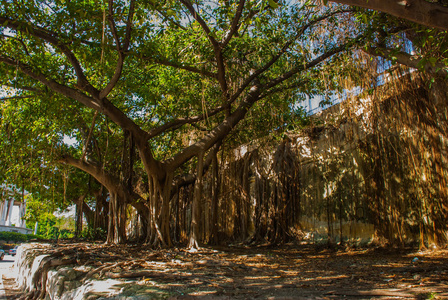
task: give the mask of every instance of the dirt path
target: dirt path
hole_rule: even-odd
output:
[[[403,298],[419,298],[423,299],[440,298],[448,298],[448,251],[442,251],[427,253],[396,253],[387,251],[364,250],[343,252],[317,251],[312,247],[305,247],[300,249],[228,249],[218,252],[189,253],[177,254],[175,259],[165,260],[163,264],[148,264],[153,269],[159,267],[160,272],[168,272],[182,280],[182,293],[190,295],[203,296],[207,295],[226,296],[231,299],[268,298],[276,299],[343,298],[348,297],[368,299]],[[160,287],[173,290],[176,284],[159,279]]]
[[[294,247],[270,248],[202,248],[197,254],[180,249],[152,251],[141,246],[106,247],[99,245],[80,243],[54,246],[53,250],[60,248],[70,249],[75,252],[77,257],[88,257],[87,261],[78,260],[79,265],[91,265],[95,268],[82,276],[99,280],[108,278],[134,280],[126,291],[126,295],[144,294],[159,299],[398,299],[448,299],[448,250],[418,252],[414,251],[370,249],[335,251],[308,245]]]

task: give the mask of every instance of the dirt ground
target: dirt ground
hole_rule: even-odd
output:
[[[181,249],[163,250],[148,250],[141,246],[119,246],[111,248],[102,245],[84,244],[58,245],[55,249],[59,247],[75,249],[81,258],[89,253],[89,260],[77,262],[96,266],[95,271],[85,275],[92,279],[123,278],[135,281],[135,293],[150,293],[159,299],[397,299],[448,299],[448,249],[424,251],[391,249],[387,250],[375,248],[332,250],[311,245],[287,246],[279,248],[258,247],[254,248],[235,247],[205,248],[193,253]],[[128,290],[130,296],[134,291]]]

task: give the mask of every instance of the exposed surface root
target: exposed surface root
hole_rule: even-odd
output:
[[[96,245],[73,245],[71,251],[53,249],[50,256],[42,260],[40,270],[33,279],[33,289],[23,299],[43,299],[47,293],[45,284],[49,270],[62,266],[73,265],[80,273],[75,280],[85,282],[94,279],[111,279],[124,281],[120,286],[129,295],[151,293],[175,298],[205,296],[215,300],[224,297],[234,299],[263,298],[272,297],[297,299],[299,289],[301,298],[325,298],[346,295],[362,298],[386,299],[392,297],[410,297],[419,298],[430,294],[439,297],[448,297],[448,250],[417,252],[411,249],[407,251],[382,251],[375,249],[345,250],[330,250],[308,245],[278,248],[225,248],[215,249],[201,248],[196,254],[180,249],[151,250],[136,246],[124,246],[109,248]],[[70,258],[65,255],[75,255]]]

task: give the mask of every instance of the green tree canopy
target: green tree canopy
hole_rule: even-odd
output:
[[[19,5],[12,1],[3,1],[0,10],[0,66],[2,87],[12,89],[12,94],[2,99],[2,148],[14,149],[12,157],[4,153],[5,169],[41,186],[42,195],[53,187],[67,192],[67,165],[72,166],[94,178],[109,191],[109,213],[108,242],[125,241],[126,205],[132,204],[144,221],[147,242],[156,245],[170,245],[170,198],[179,185],[196,182],[191,224],[191,247],[197,246],[197,207],[201,192],[202,176],[223,143],[240,144],[288,125],[300,125],[304,113],[297,104],[306,97],[338,90],[339,78],[350,73],[354,66],[350,62],[352,50],[366,45],[366,41],[374,40],[379,29],[371,22],[357,23],[353,11],[342,6],[315,6],[312,1],[254,1],[246,0],[209,2],[184,0],[178,1],[71,1],[24,1]],[[80,183],[87,178],[80,173],[70,178],[70,194],[74,199],[90,188]],[[78,142],[68,145],[63,142],[68,135]]]

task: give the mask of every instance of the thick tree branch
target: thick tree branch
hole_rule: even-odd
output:
[[[299,67],[294,68],[280,76],[274,79],[263,85],[262,90],[265,91],[282,83],[298,73],[311,68],[319,64],[330,57],[336,54],[346,50],[354,42],[352,41],[333,48],[327,51],[306,64],[298,66]]]
[[[74,89],[68,87],[64,85],[60,84],[53,80],[48,78],[43,74],[33,70],[33,68],[23,63],[12,58],[0,55],[0,62],[7,64],[14,67],[18,66],[23,73],[47,86],[52,90],[72,99],[75,99],[84,105],[88,107],[92,108],[96,110],[101,110],[100,105],[92,98]]]
[[[201,139],[192,145],[182,150],[170,159],[166,160],[163,164],[168,173],[173,171],[190,159],[202,151],[207,151],[214,145],[222,141],[241,120],[245,117],[247,113],[253,105],[255,103],[259,100],[260,90],[260,86],[253,86],[244,100],[239,105],[236,110],[223,121]]]
[[[181,2],[188,10],[193,17],[199,24],[205,33],[206,33],[207,37],[213,46],[214,47],[219,47],[219,45],[218,41],[214,38],[210,29],[202,17],[197,13],[192,4],[189,0],[180,0]]]
[[[68,155],[64,155],[58,162],[66,164],[77,168],[89,174],[95,178],[99,183],[106,187],[109,191],[113,192],[117,192],[120,184],[119,179],[115,178],[110,174],[106,172],[102,166],[95,163],[77,159]]]
[[[182,125],[189,124],[193,124],[201,121],[208,117],[211,117],[223,111],[228,107],[226,106],[220,106],[204,114],[197,116],[186,118],[180,118],[169,122],[151,130],[148,133],[148,138],[152,138],[166,131],[181,127]]]
[[[142,211],[147,211],[147,207],[143,203],[143,201],[135,201],[142,198],[137,194],[132,191],[127,190],[125,186],[120,182],[120,180],[109,173],[105,171],[103,167],[97,164],[77,159],[68,155],[63,155],[59,161],[59,163],[70,165],[83,171],[91,175],[102,185],[110,192],[115,193],[119,195],[121,199],[127,199],[137,210]]]
[[[245,0],[240,0],[239,4],[232,22],[231,26],[229,30],[224,37],[222,43],[222,48],[223,48],[229,43],[233,36],[235,34],[239,27],[239,22],[240,18],[241,18],[245,3]]]
[[[251,83],[254,79],[258,77],[276,63],[286,52],[292,44],[295,41],[308,29],[315,24],[337,14],[352,11],[350,10],[338,10],[321,16],[312,20],[308,23],[304,25],[297,29],[297,33],[287,42],[283,46],[281,50],[275,55],[265,65],[254,72],[247,78],[243,82],[237,90],[230,98],[229,102],[233,103],[241,94]]]
[[[378,47],[370,47],[364,50],[367,53],[371,55],[383,57],[390,60],[396,60],[400,64],[416,69],[420,69],[420,64],[425,58],[421,56],[413,55],[409,54],[405,52],[397,51],[393,49],[382,48]],[[445,64],[438,62],[430,63],[432,62],[428,61],[423,65],[424,70],[430,73],[436,74],[443,77],[448,76],[448,68]]]
[[[22,32],[29,34],[35,37],[46,41],[54,46],[64,53],[64,54],[73,67],[76,73],[78,82],[77,83],[78,87],[83,90],[95,97],[97,97],[98,93],[96,89],[90,84],[86,77],[78,60],[75,56],[70,50],[65,43],[60,40],[56,33],[47,30],[37,26],[33,26],[27,23],[11,19],[8,17],[0,16],[0,22],[3,26]]]
[[[125,58],[130,42],[131,34],[132,20],[134,13],[134,9],[135,1],[131,0],[130,5],[126,26],[125,38],[122,46],[118,35],[114,19],[113,18],[113,0],[109,0],[109,15],[108,17],[112,33],[114,37],[116,44],[116,48],[119,55],[115,71],[113,76],[107,85],[99,94],[99,98],[102,99],[106,97],[110,93],[117,83],[121,76],[123,68]]]
[[[196,175],[198,174],[185,174],[178,177],[173,181],[172,192],[173,193],[175,193],[178,188],[191,184],[195,182],[197,176]],[[208,170],[212,163],[214,157],[219,150],[222,144],[222,142],[218,142],[220,143],[215,144],[209,152],[206,157],[204,161],[203,171],[204,175]]]
[[[219,79],[217,74],[203,69],[199,69],[195,67],[174,62],[167,60],[169,59],[162,58],[158,58],[142,57],[143,60],[151,61],[151,62],[162,65],[184,70],[202,75],[208,77],[215,79]]]
[[[228,95],[228,87],[226,78],[226,74],[224,60],[222,53],[222,48],[220,44],[214,37],[210,29],[204,20],[195,10],[193,6],[189,0],[180,0],[188,10],[193,17],[200,25],[203,30],[206,34],[213,47],[214,52],[217,64],[218,73],[217,75],[218,81],[221,87],[221,91],[222,91],[225,99]]]
[[[421,0],[329,0],[337,3],[355,6],[381,11],[397,17],[409,20],[413,22],[427,26],[444,30],[448,30],[448,8],[437,3]]]

